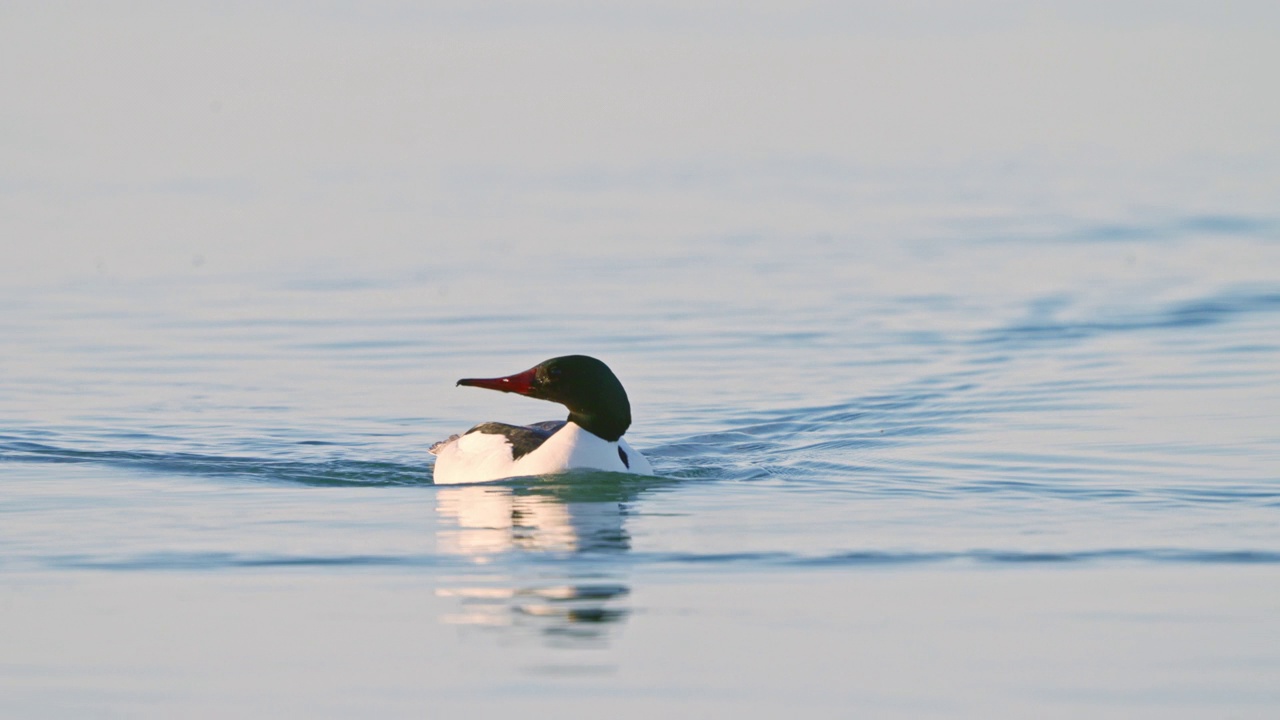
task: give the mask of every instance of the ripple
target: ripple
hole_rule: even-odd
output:
[[[214,552],[159,552],[124,557],[64,556],[43,559],[45,566],[55,569],[133,571],[203,570],[229,569],[306,567],[323,568],[343,567],[364,568],[403,567],[407,566],[432,567],[463,566],[463,561],[447,556],[338,555],[332,556],[312,556],[256,555]]]
[[[1019,345],[1033,343],[1075,341],[1103,334],[1160,329],[1181,329],[1203,327],[1223,323],[1246,314],[1274,312],[1280,310],[1280,292],[1269,291],[1257,292],[1234,290],[1195,300],[1175,302],[1145,313],[1134,313],[1112,318],[1057,322],[1046,320],[1030,323],[1019,323],[980,333],[974,340],[975,345]]]
[[[26,441],[0,442],[0,462],[71,463],[92,463],[151,472],[289,483],[317,486],[410,486],[431,484],[430,471],[424,467],[390,462],[340,459],[318,461],[282,460],[175,452],[151,452],[114,450],[98,451],[79,450]]]
[[[1044,566],[1121,563],[1135,564],[1240,565],[1280,565],[1280,551],[1260,549],[1105,548],[1101,549],[1046,551],[977,549],[957,551],[907,551],[851,550],[815,555],[789,552],[663,553],[634,552],[608,556],[614,566],[694,566],[730,570],[747,568],[753,571],[772,569],[815,567],[905,567],[943,564]],[[117,571],[130,572],[272,568],[367,569],[406,568],[472,569],[475,564],[463,556],[430,554],[377,555],[298,555],[242,554],[227,552],[157,552],[126,556],[67,555],[42,557],[36,562],[51,569]],[[490,556],[489,563],[551,567],[580,564],[594,560],[592,553],[533,556],[518,552]],[[560,599],[611,598],[626,592],[611,585],[582,591]]]
[[[1213,565],[1254,564],[1269,565],[1280,564],[1280,552],[1269,550],[1222,550],[1167,548],[1114,548],[1071,551],[1031,551],[978,549],[963,551],[889,551],[857,550],[818,555],[808,555],[787,553],[693,554],[671,554],[650,557],[653,562],[683,564],[706,564],[750,562],[773,566],[906,566],[923,564],[954,563],[1033,565],[1052,565],[1119,561],[1155,564],[1206,564]]]

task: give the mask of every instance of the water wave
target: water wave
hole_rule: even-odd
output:
[[[929,498],[995,496],[1095,502],[1124,502],[1171,507],[1231,503],[1263,507],[1280,507],[1280,477],[1238,462],[1211,462],[1268,450],[1261,441],[1226,445],[1146,438],[1144,442],[1113,441],[1096,433],[1095,427],[1127,423],[1126,406],[1139,393],[1173,393],[1257,384],[1258,379],[1233,367],[1234,376],[1212,363],[1161,366],[1135,364],[1105,373],[1065,366],[1062,373],[1019,373],[1012,369],[1018,358],[1046,346],[1080,345],[1075,362],[1089,362],[1088,342],[1106,334],[1182,333],[1280,311],[1280,290],[1252,288],[1234,289],[1122,313],[1094,313],[1081,319],[1056,319],[1051,316],[1070,303],[1040,303],[1054,311],[1034,320],[958,334],[939,348],[954,358],[934,374],[914,378],[890,391],[813,406],[748,412],[726,417],[728,428],[684,438],[648,450],[658,468],[686,477],[750,480],[776,479],[832,492]],[[1029,422],[1043,428],[1051,443],[1002,446],[988,434],[967,445],[965,436],[1016,431]],[[1245,338],[1221,337],[1215,341],[1234,352],[1270,353],[1280,347],[1259,344],[1246,328]],[[999,361],[990,362],[992,345],[1001,347]]]
[[[1224,323],[1246,314],[1274,312],[1280,311],[1280,292],[1235,290],[1193,300],[1176,302],[1144,311],[1118,314],[1114,316],[1070,321],[1039,320],[1035,322],[1022,322],[981,332],[972,341],[977,345],[1019,345],[1036,342],[1058,342],[1084,339],[1104,334],[1151,330],[1199,328]]]
[[[945,564],[1043,566],[1112,564],[1280,565],[1280,551],[1254,549],[1132,548],[1042,551],[977,549],[954,551],[901,551],[853,550],[814,555],[786,552],[701,553],[666,552],[633,552],[605,557],[614,569],[637,565],[649,567],[689,565],[731,571],[745,567],[753,569],[823,567],[902,567]],[[121,571],[164,571],[273,568],[471,568],[475,565],[468,557],[446,554],[367,555],[293,555],[241,554],[226,552],[160,552],[126,556],[65,555],[40,557],[38,563],[53,569]],[[579,565],[595,559],[591,553],[531,554],[513,550],[505,557],[521,566],[542,566]],[[486,561],[494,568],[501,566],[502,557],[494,555]]]
[[[91,463],[151,472],[291,483],[316,486],[410,486],[431,484],[430,472],[425,467],[391,462],[344,459],[316,460],[285,460],[249,457],[209,455],[184,452],[153,452],[118,450],[82,450],[20,440],[0,439],[0,462],[75,463]]]

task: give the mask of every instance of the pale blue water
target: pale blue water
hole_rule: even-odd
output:
[[[54,58],[42,42],[82,27],[53,11],[12,12],[4,45],[35,71],[4,81],[22,109],[5,129],[0,299],[0,715],[16,717],[1274,717],[1280,702],[1280,158],[1269,124],[1277,110],[1255,60],[1276,54],[1262,24],[1199,15],[1072,14],[1047,25],[993,5],[950,29],[867,8],[795,18],[763,4],[722,29],[723,8],[599,13],[548,5],[546,15],[332,5],[320,12],[153,10],[142,25],[100,14],[76,53]],[[560,417],[558,406],[454,385],[457,377],[506,374],[566,352],[605,358],[630,390],[636,422],[628,435],[662,477],[581,473],[476,486],[433,487],[429,444],[482,420],[527,422]],[[1039,88],[1009,68],[1029,65],[1056,77],[1061,94],[1024,107],[999,92],[961,112],[946,104],[955,87]],[[857,87],[858,107],[792,79],[796,70]],[[1155,58],[1184,82],[1130,93],[1149,70],[1132,58]],[[1087,39],[1099,51],[1068,66],[1049,61]],[[1198,48],[1198,74],[1177,75],[1187,42]],[[1222,94],[1226,78],[1255,93]]]

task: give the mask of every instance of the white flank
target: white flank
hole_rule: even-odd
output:
[[[616,443],[604,440],[572,423],[568,423],[532,452],[513,462],[511,445],[504,436],[477,432],[462,435],[432,449],[437,456],[434,471],[434,484],[452,484],[485,482],[511,477],[551,474],[572,469],[590,469],[648,475],[652,475],[652,467],[646,459],[621,439]],[[619,446],[627,455],[631,467],[624,464],[618,452]]]

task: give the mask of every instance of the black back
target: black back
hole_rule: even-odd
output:
[[[544,421],[525,426],[518,426],[496,422],[487,422],[479,424],[467,431],[466,435],[477,432],[505,436],[512,446],[513,460],[518,459],[532,452],[538,448],[557,431],[566,425],[568,421]]]

